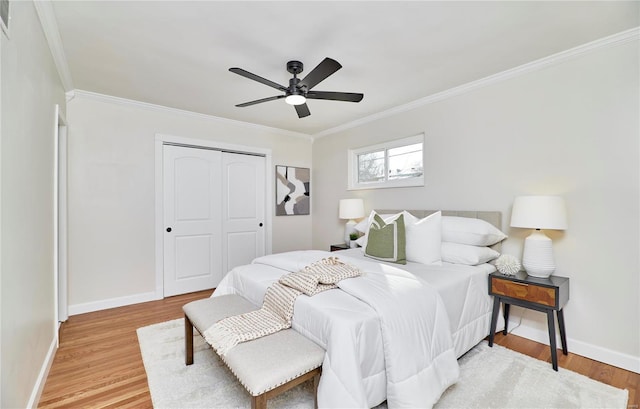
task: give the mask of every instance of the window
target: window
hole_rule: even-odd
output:
[[[424,186],[423,167],[423,152],[424,134],[372,146],[349,150],[349,190],[397,187]]]

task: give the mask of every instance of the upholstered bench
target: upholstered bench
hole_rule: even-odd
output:
[[[315,404],[317,409],[317,389],[325,350],[292,329],[287,329],[262,338],[238,344],[221,358],[252,397],[252,408],[266,408],[267,400],[312,378]],[[216,322],[224,318],[258,309],[239,295],[225,295],[196,301],[186,304],[183,308],[185,316],[185,363],[190,366],[193,362],[193,327],[201,334]]]

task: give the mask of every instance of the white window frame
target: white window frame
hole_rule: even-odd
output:
[[[417,187],[424,186],[424,158],[425,146],[424,142],[425,138],[423,133],[417,135],[374,145],[348,150],[348,185],[347,190],[377,189],[384,188],[411,187]],[[388,159],[387,152],[390,149],[410,145],[422,142],[423,164],[423,176],[396,180],[386,180],[388,176],[388,172],[386,171]],[[381,150],[385,150],[385,181],[378,182],[360,183],[358,180],[358,156],[362,154]]]

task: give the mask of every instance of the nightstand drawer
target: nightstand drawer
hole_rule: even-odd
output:
[[[556,293],[555,288],[544,287],[529,283],[521,283],[493,277],[491,281],[491,293],[503,296],[527,301],[552,307],[556,307]]]

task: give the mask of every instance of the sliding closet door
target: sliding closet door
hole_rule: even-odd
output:
[[[228,271],[237,266],[250,263],[253,259],[265,255],[265,188],[266,184],[265,165],[265,158],[261,156],[255,156],[243,154],[223,153],[222,161],[223,165],[222,213],[223,225],[223,271]]]
[[[221,151],[164,145],[163,149],[164,241],[164,296],[168,296],[212,288],[216,287],[223,275],[221,252],[222,252],[221,207],[221,161],[222,155]]]

